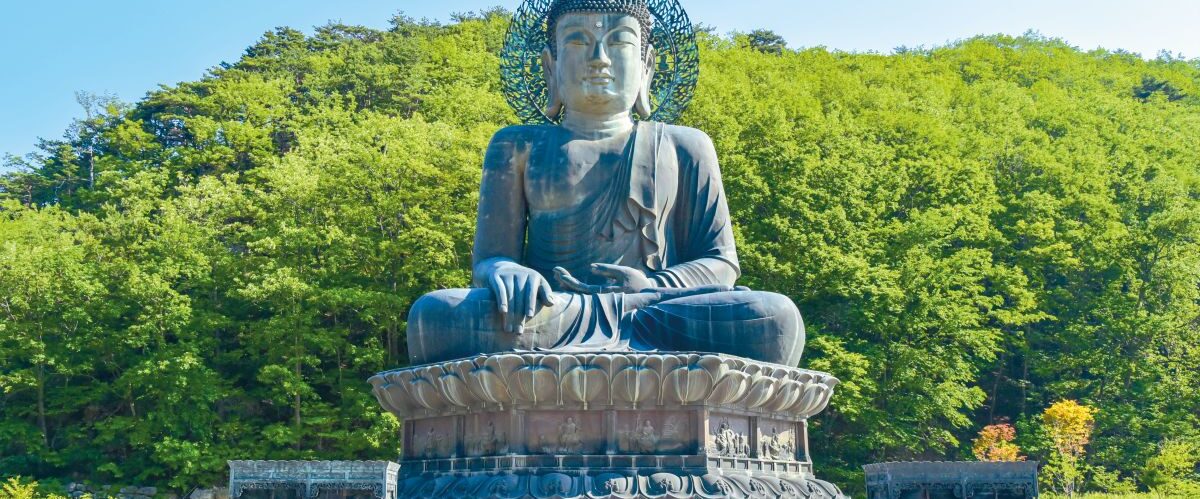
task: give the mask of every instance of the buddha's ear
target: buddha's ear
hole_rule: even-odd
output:
[[[644,62],[643,83],[640,89],[634,105],[634,112],[643,119],[649,119],[652,113],[650,100],[651,88],[654,75],[654,68],[655,52],[652,45],[648,45],[646,51],[646,56]]]
[[[552,120],[557,119],[562,112],[563,104],[561,98],[558,94],[554,57],[548,47],[543,50],[541,58],[543,71],[547,87],[548,103],[546,107],[543,111],[546,116]]]

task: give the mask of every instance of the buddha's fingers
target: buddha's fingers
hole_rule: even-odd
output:
[[[538,297],[540,302],[545,306],[555,306],[559,304],[559,300],[553,295],[553,290],[548,281],[543,278],[538,280]]]
[[[626,268],[616,265],[597,263],[591,265],[591,273],[621,282],[626,280],[628,276]]]
[[[574,277],[565,269],[561,267],[554,267],[556,278],[564,289],[582,294],[600,294],[603,290],[602,286],[584,284]]]
[[[508,316],[510,323],[507,328],[511,332],[519,332],[520,324],[524,317],[527,303],[527,297],[529,288],[528,283],[528,276],[521,274],[513,277],[513,294]]]
[[[497,275],[493,274],[490,279],[491,287],[498,306],[498,309],[501,314],[506,314],[508,309],[508,291],[502,279]]]
[[[611,286],[605,289],[601,292],[622,292],[631,293],[652,286],[653,282],[647,277],[645,273],[637,269],[623,265],[600,263],[593,263],[591,266],[591,272],[596,275],[606,278],[616,283],[616,286]],[[615,287],[616,289],[609,290]]]
[[[527,281],[523,294],[525,302],[524,315],[526,320],[534,316],[536,308],[540,301],[538,296],[541,291],[541,283],[544,279],[536,274]]]

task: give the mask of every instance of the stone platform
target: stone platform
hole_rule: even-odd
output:
[[[837,487],[813,477],[808,445],[808,418],[825,408],[839,380],[828,374],[718,354],[685,352],[655,353],[566,353],[532,352],[488,355],[380,373],[369,380],[381,405],[404,421],[399,497],[815,497],[843,497]]]
[[[893,462],[869,464],[864,466],[868,499],[1032,499],[1039,497],[1038,482],[1038,461],[1002,462],[970,462],[928,461],[924,462]]]
[[[228,462],[230,473],[229,491],[232,499],[243,497],[315,499],[345,499],[349,498],[398,499],[396,494],[398,465],[392,462],[380,461],[261,461],[236,460]]]

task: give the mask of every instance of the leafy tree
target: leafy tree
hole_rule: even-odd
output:
[[[1083,479],[1084,466],[1082,460],[1093,429],[1094,421],[1094,409],[1071,400],[1058,401],[1046,409],[1041,416],[1045,431],[1051,442],[1052,453],[1048,462],[1042,472],[1053,489],[1071,497],[1075,495]]]
[[[1021,449],[1012,442],[1016,436],[1014,427],[1007,424],[996,424],[986,426],[981,430],[972,445],[972,452],[977,460],[984,461],[1014,461],[1025,460],[1019,454]]]
[[[748,35],[748,39],[750,47],[765,53],[780,55],[786,48],[786,40],[780,35],[770,30],[759,29],[753,31]]]
[[[1160,445],[1158,453],[1147,461],[1142,471],[1142,481],[1151,491],[1163,493],[1171,493],[1194,496],[1200,493],[1200,478],[1197,474],[1196,468],[1200,460],[1200,446],[1187,440],[1167,440]]]

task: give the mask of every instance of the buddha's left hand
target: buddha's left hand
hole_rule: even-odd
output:
[[[565,290],[585,294],[613,293],[615,292],[634,293],[654,287],[655,283],[640,270],[620,265],[599,263],[592,263],[591,268],[592,273],[610,279],[614,284],[606,285],[592,285],[581,282],[560,266],[554,269],[557,280]]]

